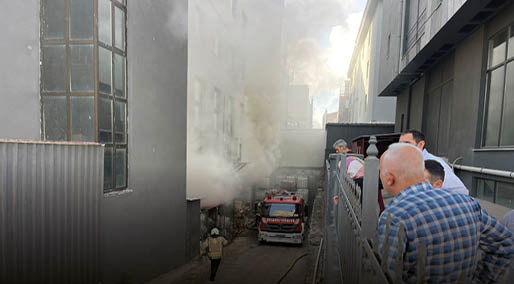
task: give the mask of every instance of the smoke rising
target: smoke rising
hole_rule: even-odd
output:
[[[338,89],[348,67],[341,67],[334,55],[337,40],[352,43],[338,47],[353,46],[354,35],[346,35],[351,26],[349,19],[360,10],[364,0],[337,1],[333,0],[233,0],[229,1],[203,0],[189,0],[188,49],[189,53],[188,94],[188,197],[202,197],[202,206],[211,206],[230,201],[236,197],[248,195],[251,187],[256,184],[260,184],[280,165],[280,136],[287,118],[287,91],[289,85],[300,84],[308,85],[312,95],[317,96],[325,91]],[[229,115],[234,123],[231,127],[219,122]],[[242,145],[238,155],[234,155],[236,147],[232,144]],[[242,164],[246,165],[239,171],[233,170]],[[174,29],[173,19],[169,21],[170,29]],[[331,33],[337,34],[331,40]]]

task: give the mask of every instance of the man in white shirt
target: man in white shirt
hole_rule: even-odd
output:
[[[399,142],[403,143],[407,143],[415,146],[419,148],[423,153],[424,160],[434,160],[438,162],[443,166],[445,173],[444,182],[442,188],[447,190],[451,190],[459,193],[469,195],[469,191],[458,177],[454,173],[447,163],[439,157],[435,156],[427,151],[424,147],[425,145],[425,137],[423,133],[419,131],[415,130],[408,130],[400,136]]]

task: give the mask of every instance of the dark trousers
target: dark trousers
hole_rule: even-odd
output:
[[[211,269],[210,280],[213,281],[214,281],[216,274],[217,271],[221,261],[221,259],[211,259]]]

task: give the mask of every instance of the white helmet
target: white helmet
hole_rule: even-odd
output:
[[[214,228],[212,229],[210,234],[213,235],[219,235],[219,230],[216,228]]]

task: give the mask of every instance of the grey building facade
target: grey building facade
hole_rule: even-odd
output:
[[[3,63],[0,69],[0,138],[7,139],[82,141],[100,142],[113,152],[105,158],[106,177],[104,181],[105,190],[100,203],[100,271],[102,283],[141,283],[186,262],[186,132],[187,84],[187,1],[140,0],[136,1],[108,0],[75,1],[71,0],[39,0],[35,1],[3,1],[0,21],[5,28],[1,30],[0,55]],[[106,86],[102,85],[104,76],[102,53],[109,55]],[[51,106],[48,101],[61,99],[64,103],[61,108]],[[107,35],[103,30],[102,15],[108,18]],[[63,133],[62,139],[50,139],[54,133]],[[104,114],[108,117],[105,130],[102,125]],[[50,54],[52,48],[66,52]],[[89,101],[80,107],[74,102]],[[106,109],[101,106],[106,100],[110,106]],[[113,180],[116,175],[115,185],[105,185]],[[109,38],[109,43],[101,38],[106,34]],[[102,89],[108,85],[106,93],[102,95]],[[59,121],[65,123],[58,130]],[[102,131],[108,133],[104,141]]]
[[[384,0],[384,11],[381,49],[387,51],[388,56],[381,58],[379,86],[380,96],[397,96],[395,132],[409,129],[420,129],[426,134],[426,149],[437,155],[447,157],[450,162],[456,162],[455,170],[474,196],[514,209],[514,162],[514,129],[511,124],[514,114],[514,29],[514,1],[406,1]]]
[[[379,122],[384,123],[393,122],[396,102],[395,98],[391,97],[380,97],[378,88],[379,84],[381,59],[388,56],[387,51],[380,48],[383,41],[382,35],[383,33],[382,29],[383,15],[384,4],[382,0],[367,2],[355,44],[348,72],[349,83],[348,92],[348,97],[349,105],[351,109],[350,122],[355,123],[370,123]]]

